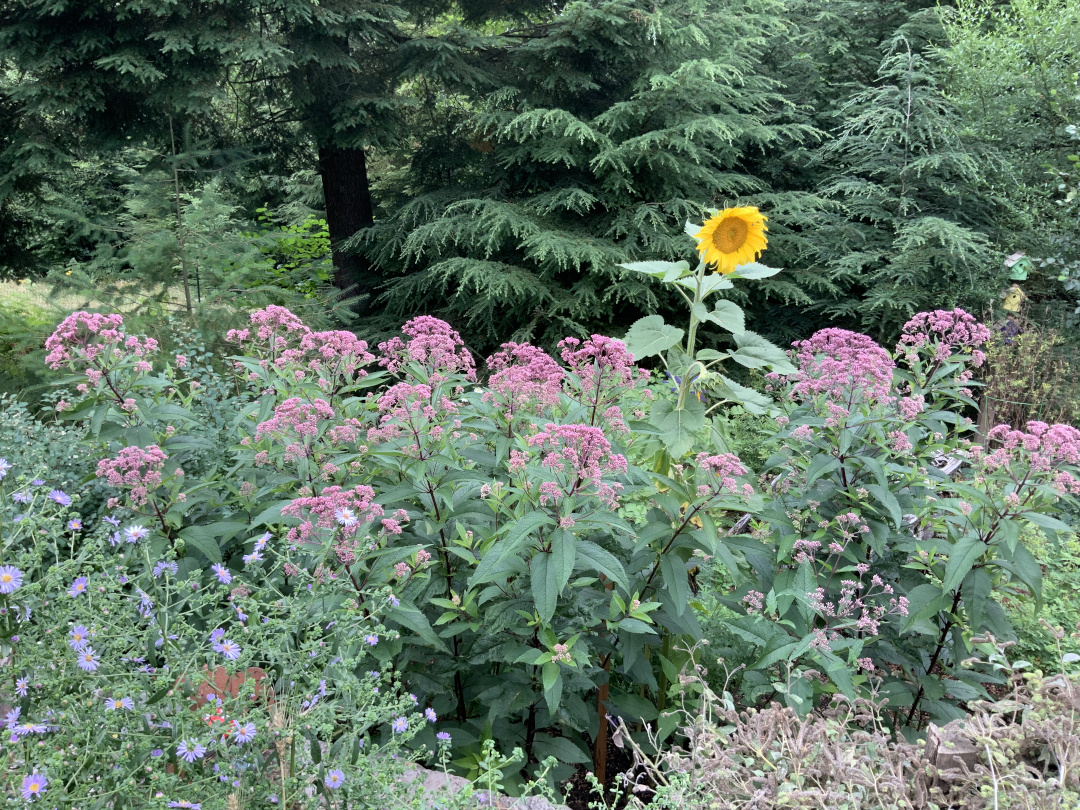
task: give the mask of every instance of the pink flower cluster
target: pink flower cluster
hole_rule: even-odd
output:
[[[565,373],[552,357],[542,350],[529,344],[504,343],[500,350],[486,360],[487,367],[494,372],[489,381],[489,391],[485,393],[483,398],[485,402],[495,402],[502,406],[511,418],[516,410],[537,407],[541,409],[558,404]]]
[[[157,445],[150,445],[145,448],[133,447],[126,447],[120,450],[116,458],[106,458],[98,462],[96,476],[105,478],[112,487],[129,487],[131,503],[138,506],[146,503],[150,492],[156,489],[161,484],[163,466],[168,457]]]
[[[1054,485],[1061,493],[1080,494],[1080,482],[1072,470],[1060,469],[1065,466],[1075,467],[1080,461],[1080,431],[1070,425],[1062,424],[1049,425],[1039,421],[1029,421],[1027,425],[1027,432],[1013,429],[1007,424],[999,424],[989,431],[988,439],[1001,445],[984,455],[978,445],[973,445],[971,449],[976,462],[982,469],[990,471],[1009,467],[1014,461],[1022,460],[1031,471],[1044,474],[1057,472],[1053,477]]]
[[[908,616],[909,603],[907,597],[896,597],[892,586],[886,583],[878,576],[874,574],[868,587],[858,580],[846,579],[841,582],[840,599],[835,601],[826,599],[825,588],[819,587],[813,592],[807,594],[807,602],[810,608],[826,619],[826,627],[822,632],[831,641],[840,637],[839,629],[851,628],[860,633],[876,635],[883,620],[889,615]],[[838,625],[834,624],[836,619],[845,620]]]
[[[296,332],[297,338],[310,331],[294,313],[284,307],[272,305],[251,314],[250,320],[255,333],[255,340],[263,344],[273,354],[287,349]],[[230,342],[242,343],[253,340],[250,329],[234,330],[226,332],[226,340]]]
[[[319,545],[318,529],[332,533],[335,554],[342,564],[351,564],[355,559],[355,553],[359,545],[357,535],[361,527],[383,517],[384,511],[382,506],[374,502],[375,492],[370,486],[361,485],[349,490],[336,486],[330,486],[323,489],[318,496],[303,497],[294,500],[282,509],[282,515],[301,517],[303,521],[300,525],[289,530],[287,537],[291,543]]]
[[[701,453],[696,456],[696,461],[698,468],[717,480],[718,487],[714,493],[714,488],[704,484],[699,489],[699,495],[703,497],[724,491],[735,493],[739,491],[736,478],[747,474],[747,470],[736,455],[728,453],[715,455]],[[749,485],[745,485],[742,489],[742,494],[748,496],[753,493],[753,488]]]
[[[559,343],[561,357],[568,367],[574,378],[567,380],[567,394],[592,411],[591,421],[595,424],[601,410],[607,419],[622,422],[621,413],[612,405],[639,382],[649,379],[649,372],[635,367],[633,355],[628,352],[624,342],[599,335],[594,335],[584,342],[570,336]]]
[[[799,371],[788,379],[795,382],[790,394],[791,398],[810,399],[823,395],[848,407],[860,400],[883,400],[889,396],[895,366],[888,352],[866,335],[838,328],[828,328],[817,332],[807,340],[795,342]]]
[[[605,473],[613,474],[627,472],[627,459],[623,456],[612,452],[610,444],[601,429],[581,424],[559,425],[548,423],[542,431],[530,437],[527,442],[529,446],[542,448],[542,466],[565,475],[571,482],[589,481],[597,485]]]
[[[157,351],[158,345],[154,339],[125,335],[123,331],[123,317],[117,313],[107,315],[78,311],[65,318],[45,342],[47,351],[46,362],[52,369],[83,366],[88,382],[77,387],[80,393],[86,393],[90,386],[96,386],[110,371],[110,367],[121,361],[136,359],[132,367],[136,374],[148,373],[153,367],[147,358]]]
[[[317,434],[319,420],[329,420],[334,418],[334,411],[326,400],[316,399],[310,403],[293,396],[276,406],[272,417],[256,426],[255,437],[259,439],[265,435],[280,436],[291,433],[304,438],[310,438]]]
[[[448,323],[430,316],[420,316],[407,322],[402,328],[402,332],[409,338],[407,342],[398,337],[378,345],[383,355],[378,363],[392,373],[398,373],[407,362],[417,362],[427,367],[430,372],[437,375],[462,373],[470,380],[475,380],[475,364],[461,337]]]
[[[948,359],[955,349],[964,352],[972,352],[973,366],[980,367],[985,360],[985,355],[976,349],[990,339],[990,330],[961,308],[918,313],[903,326],[903,333],[897,346],[897,353],[905,353],[911,360],[912,350],[916,351],[925,346],[933,346],[935,359],[941,361]]]

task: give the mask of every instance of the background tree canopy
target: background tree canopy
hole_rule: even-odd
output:
[[[1007,285],[1004,256],[1024,251],[1037,269],[1025,286],[1032,312],[1055,323],[1072,317],[1080,284],[1075,171],[1080,103],[1075,66],[1080,27],[1078,0],[932,3],[915,0],[593,0],[559,3],[530,0],[383,3],[346,0],[173,0],[1,0],[0,10],[0,223],[5,241],[0,274],[13,279],[50,277],[54,290],[139,291],[166,307],[178,295],[193,314],[228,300],[298,296],[373,335],[419,312],[447,318],[482,352],[510,338],[549,342],[568,333],[618,332],[646,313],[665,313],[676,303],[662,286],[617,267],[628,260],[685,258],[681,233],[709,207],[755,204],[770,217],[768,263],[785,269],[739,301],[774,340],[800,336],[826,321],[866,329],[884,340],[919,308],[959,305],[983,312]]]

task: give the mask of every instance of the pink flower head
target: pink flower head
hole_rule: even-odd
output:
[[[610,444],[599,428],[581,424],[559,425],[547,423],[543,431],[528,438],[528,445],[542,449],[542,466],[562,475],[571,482],[569,489],[575,489],[578,482],[587,481],[597,484],[605,473],[624,473],[627,469],[627,462],[624,456],[612,453]]]
[[[895,366],[888,352],[866,335],[837,328],[828,328],[816,332],[809,340],[795,342],[799,371],[788,379],[795,382],[790,394],[794,398],[808,400],[822,395],[849,408],[857,401],[865,400],[869,401],[885,399],[889,395]]]
[[[272,418],[256,426],[255,439],[268,435],[283,438],[294,436],[302,438],[310,438],[317,434],[319,420],[329,420],[334,418],[334,411],[324,399],[315,399],[311,404],[293,396],[276,406]]]
[[[699,453],[695,459],[699,470],[706,474],[707,480],[714,481],[713,485],[703,485],[709,495],[714,492],[713,486],[717,486],[716,492],[725,491],[736,494],[738,485],[735,477],[746,475],[747,471],[737,456],[729,453],[710,455],[706,453]]]
[[[124,487],[129,489],[132,504],[138,506],[145,504],[149,494],[161,484],[163,466],[168,457],[157,445],[150,445],[145,448],[133,447],[123,447],[115,458],[99,460],[96,473],[97,477],[104,477],[111,486],[118,488]]]
[[[297,498],[282,509],[282,514],[302,518],[303,522],[289,531],[287,538],[291,543],[320,544],[319,531],[330,538],[340,563],[349,564],[355,559],[355,552],[359,546],[357,535],[361,526],[381,518],[384,514],[383,507],[374,502],[375,493],[370,487],[361,485],[349,490],[336,486],[325,487],[318,496]],[[342,520],[342,516],[350,516],[350,519]]]
[[[568,336],[558,344],[562,358],[569,368],[573,378],[566,380],[567,392],[574,399],[594,412],[604,411],[638,383],[648,378],[648,372],[634,366],[634,356],[627,351],[625,344],[621,341],[599,335],[594,335],[584,342]]]
[[[966,354],[974,353],[974,365],[980,365],[985,355],[975,350],[990,339],[990,330],[961,308],[918,313],[904,325],[900,341],[897,345],[897,352],[908,354],[913,350],[917,351],[925,346],[933,348],[933,357],[938,360],[947,360],[955,349]]]
[[[565,373],[552,357],[540,349],[529,344],[504,343],[500,350],[487,359],[486,364],[493,372],[489,382],[490,391],[484,395],[485,401],[495,401],[512,416],[516,410],[534,408],[542,409],[558,403]]]
[[[405,341],[398,337],[378,345],[383,356],[379,360],[379,365],[396,374],[409,362],[416,362],[426,367],[431,374],[440,375],[462,373],[470,380],[475,380],[475,363],[459,334],[446,322],[430,316],[420,316],[409,321],[402,327],[402,331],[410,340]]]

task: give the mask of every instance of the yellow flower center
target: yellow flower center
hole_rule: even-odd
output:
[[[714,230],[712,237],[713,245],[720,251],[725,254],[737,252],[745,244],[749,231],[748,224],[742,219],[738,217],[729,217]]]
[[[40,783],[36,782],[31,782],[29,786],[29,792],[36,792],[40,790]]]
[[[7,583],[13,581],[13,576],[8,573],[0,574],[0,582]]]

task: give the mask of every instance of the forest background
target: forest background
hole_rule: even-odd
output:
[[[33,348],[56,320],[47,302],[110,302],[160,332],[170,310],[220,322],[230,308],[286,303],[314,322],[344,322],[371,340],[421,312],[448,319],[480,355],[512,338],[550,345],[567,334],[620,334],[645,313],[669,313],[681,304],[672,290],[618,267],[629,260],[684,258],[683,225],[711,207],[756,204],[769,216],[769,265],[786,268],[739,302],[759,331],[782,345],[827,324],[857,328],[887,342],[917,310],[963,306],[994,323],[1010,278],[1004,259],[1022,251],[1030,261],[1024,310],[1033,320],[1061,330],[1070,352],[1080,288],[1078,161],[1080,1],[861,0],[479,0],[383,3],[362,0],[4,1],[0,10],[0,280],[42,283],[38,299],[6,294],[0,311],[6,389],[24,388],[37,380]]]

